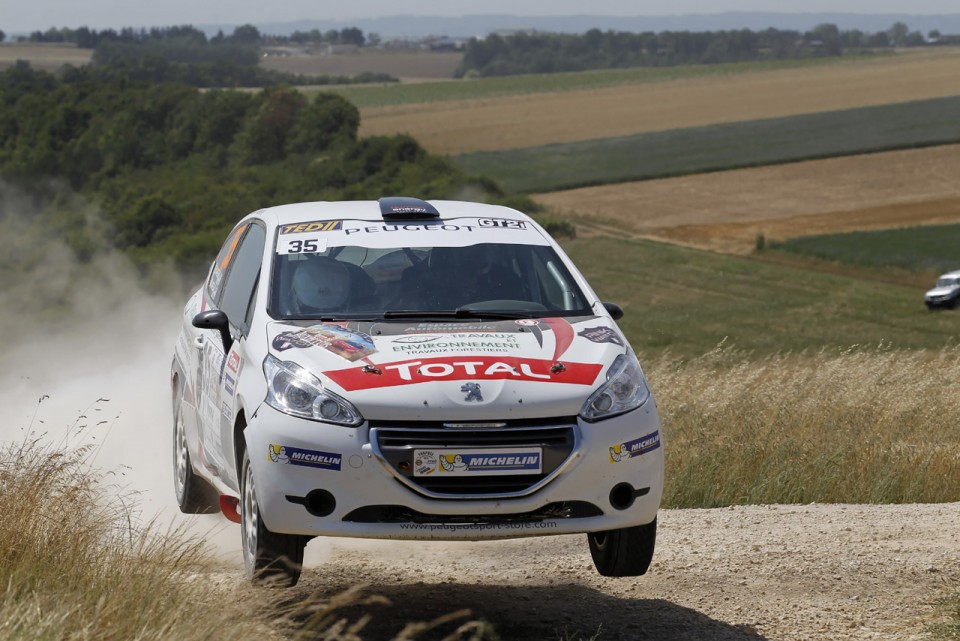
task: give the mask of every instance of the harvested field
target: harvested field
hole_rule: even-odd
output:
[[[421,79],[425,80],[452,79],[455,71],[463,57],[463,53],[443,52],[404,52],[364,51],[352,54],[291,56],[287,57],[271,57],[262,59],[260,66],[266,69],[309,75],[339,75],[352,76],[367,72],[388,74],[408,81]]]
[[[754,249],[757,234],[762,233],[767,240],[780,240],[796,236],[928,224],[960,223],[960,144],[932,148],[891,152],[732,171],[563,191],[535,196],[536,200],[600,230],[610,228],[638,235],[733,253],[748,253]]]
[[[48,71],[53,71],[66,64],[77,66],[88,64],[92,57],[93,49],[80,49],[70,45],[52,44],[0,44],[0,70],[11,67],[19,60],[28,61],[33,69]]]
[[[960,63],[960,47],[890,56],[820,67],[786,69],[576,91],[508,96],[496,98],[368,108],[362,110],[361,136],[409,132],[432,152],[454,154],[537,146],[547,144],[625,136],[630,134],[793,115],[958,95],[957,70]]]

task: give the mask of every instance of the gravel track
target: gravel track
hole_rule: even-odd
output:
[[[800,506],[752,506],[715,509],[661,511],[657,551],[650,572],[641,578],[608,579],[594,573],[584,535],[476,543],[428,543],[331,539],[315,541],[308,548],[308,557],[326,556],[325,561],[309,563],[293,597],[332,596],[356,584],[368,584],[367,593],[386,596],[392,604],[344,610],[353,619],[366,612],[373,616],[363,635],[367,639],[390,639],[409,621],[425,621],[464,608],[493,624],[503,639],[632,639],[728,641],[830,639],[878,639],[901,641],[929,638],[926,627],[939,619],[936,601],[960,586],[959,504],[877,506],[816,504]],[[421,638],[441,638],[454,624]]]

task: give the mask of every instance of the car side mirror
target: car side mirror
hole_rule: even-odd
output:
[[[618,305],[614,303],[610,302],[602,302],[604,307],[614,320],[620,320],[624,315],[624,310]]]
[[[199,313],[192,318],[192,326],[202,329],[211,329],[219,331],[224,348],[224,354],[229,352],[233,342],[233,338],[230,332],[229,321],[227,315],[222,310],[211,309]]]

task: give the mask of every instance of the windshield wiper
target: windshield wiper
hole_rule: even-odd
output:
[[[515,311],[506,311],[474,309],[467,307],[463,307],[453,310],[390,310],[383,313],[383,319],[400,318],[419,318],[423,317],[476,319],[480,318],[503,319],[513,319],[534,318],[538,316],[535,312]]]

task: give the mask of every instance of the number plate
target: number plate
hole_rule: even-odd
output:
[[[420,449],[414,450],[414,477],[433,476],[450,476],[538,474],[542,473],[542,448],[528,447],[526,448],[494,449],[463,449],[451,448],[426,450]]]

